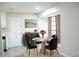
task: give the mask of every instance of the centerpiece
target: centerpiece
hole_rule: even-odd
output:
[[[45,44],[44,35],[46,32],[45,30],[40,30],[40,32],[42,36],[42,44],[41,48],[40,53],[44,54],[48,53],[47,52],[45,48]]]
[[[42,34],[42,38],[44,38],[44,34],[47,32],[45,30],[41,30],[40,33]]]

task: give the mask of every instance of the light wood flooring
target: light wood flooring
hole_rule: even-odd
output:
[[[28,55],[30,54],[26,53],[26,49],[28,48],[21,46],[16,46],[18,47],[13,47],[8,49],[8,51],[4,52],[4,57],[46,57],[50,57],[49,50],[47,50],[47,54],[44,55],[44,54],[39,53],[40,49],[39,47],[38,49],[38,53],[37,55],[37,51],[33,49],[29,52],[31,52],[30,55],[30,56]],[[55,50],[54,50],[52,54],[52,57],[63,57],[60,52],[60,49],[62,48],[58,47],[59,54],[59,56]]]

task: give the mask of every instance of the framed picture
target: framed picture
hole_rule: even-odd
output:
[[[25,19],[25,28],[36,28],[37,26],[37,20],[35,19]]]

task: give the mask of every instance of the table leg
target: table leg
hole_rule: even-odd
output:
[[[40,52],[42,54],[47,54],[47,52],[45,48],[45,42],[43,40]]]

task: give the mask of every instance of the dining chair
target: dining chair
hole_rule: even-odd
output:
[[[40,37],[39,33],[34,33],[34,36],[36,37],[33,37],[38,39],[34,41],[36,41],[36,44],[41,44],[43,42],[41,41],[37,41],[41,38]]]
[[[58,56],[59,54],[57,48],[58,40],[57,35],[53,35],[52,38],[47,46],[45,46],[45,50],[46,49],[50,50],[50,56],[53,56],[51,55],[54,49],[55,51],[56,49]]]
[[[38,51],[36,43],[32,40],[31,40],[30,36],[25,34],[24,36],[25,38],[24,37],[25,45],[27,48],[26,54],[29,50],[29,57],[30,55],[30,50],[32,49],[36,49],[37,51],[37,55],[38,53]]]

